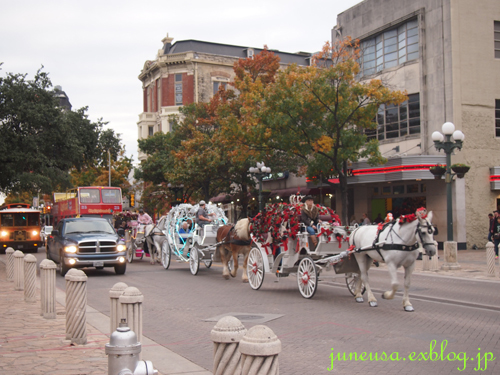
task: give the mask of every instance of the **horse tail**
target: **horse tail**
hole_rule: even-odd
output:
[[[236,235],[242,240],[248,240],[250,239],[249,226],[249,219],[247,218],[243,218],[245,219],[241,219],[236,223],[235,227]]]

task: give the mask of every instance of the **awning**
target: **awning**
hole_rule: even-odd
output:
[[[277,190],[273,190],[271,191],[270,196],[275,196],[286,197],[299,194],[302,195],[307,195],[310,191],[311,189],[304,187],[296,187],[292,188],[282,189]],[[300,194],[299,192],[300,189]]]
[[[500,167],[496,166],[491,168],[490,169],[490,187],[492,191],[499,190],[500,190]]]

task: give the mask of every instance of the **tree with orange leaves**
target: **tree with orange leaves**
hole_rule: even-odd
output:
[[[285,152],[294,157],[298,157],[307,168],[307,176],[313,179],[323,176],[325,181],[335,176],[339,178],[342,201],[342,220],[347,223],[347,166],[349,162],[355,162],[362,158],[366,158],[370,164],[375,165],[385,161],[378,150],[378,141],[374,139],[368,140],[365,132],[376,128],[374,119],[380,104],[398,104],[406,100],[406,93],[391,90],[384,86],[381,81],[376,79],[366,82],[360,82],[357,78],[359,71],[358,59],[360,54],[358,42],[346,39],[332,46],[327,42],[321,53],[316,56],[312,65],[308,67],[291,66],[277,73],[275,83],[265,89],[263,102],[257,106],[254,114],[260,121],[254,124],[257,128],[253,132],[262,134],[261,147],[280,153]]]

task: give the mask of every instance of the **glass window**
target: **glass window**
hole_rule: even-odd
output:
[[[80,202],[83,203],[101,203],[99,189],[91,188],[83,188],[81,189],[80,190]]]
[[[12,227],[14,222],[14,215],[10,213],[5,213],[0,215],[0,222],[3,228],[4,227]]]
[[[182,82],[182,74],[175,74],[175,81],[178,82]]]
[[[410,94],[408,97],[408,101],[403,102],[398,106],[393,105],[381,106],[379,107],[376,118],[377,126],[376,131],[372,130],[364,132],[366,133],[368,139],[379,139],[377,140],[391,139],[405,136],[409,134],[419,134],[421,130],[420,127],[420,104],[419,93],[415,94]],[[500,137],[500,118],[496,121],[499,123],[497,132]]]
[[[494,21],[494,46],[495,58],[499,58],[500,60],[500,21]]]
[[[381,189],[383,189],[382,192],[383,195],[390,195],[391,193],[391,186],[385,186]]]
[[[404,194],[405,190],[405,185],[397,185],[399,186],[394,186],[393,189],[393,194],[397,195],[402,194]]]
[[[500,100],[496,99],[498,100],[495,100],[495,131],[496,137],[500,137]]]
[[[419,192],[419,185],[417,184],[411,184],[407,185],[407,192],[408,194],[417,193]]]
[[[116,204],[118,204],[122,202],[120,191],[121,190],[115,189],[102,189],[102,197],[103,203]]]

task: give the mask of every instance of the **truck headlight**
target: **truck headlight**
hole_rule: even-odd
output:
[[[126,246],[122,244],[118,244],[120,245],[117,245],[117,251],[120,252],[124,251],[126,250]]]
[[[76,253],[77,251],[77,246],[73,245],[69,245],[71,246],[66,246],[64,249],[65,252],[70,253]]]
[[[6,231],[1,231],[1,233],[0,233],[2,237],[4,237],[8,236],[8,232]]]
[[[32,233],[32,235],[36,236],[38,233],[36,230],[33,230]]]

